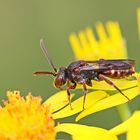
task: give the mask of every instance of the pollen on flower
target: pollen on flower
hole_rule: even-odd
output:
[[[0,108],[0,140],[31,140],[29,139],[36,140],[54,140],[56,135],[54,127],[54,120],[52,119],[50,110],[49,106],[45,106],[41,104],[42,99],[39,97],[33,97],[30,92],[25,98],[21,96],[19,91],[13,91],[15,92],[8,91],[7,94],[8,100],[6,101],[4,101],[4,106]]]

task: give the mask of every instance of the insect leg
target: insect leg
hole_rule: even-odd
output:
[[[67,94],[69,103],[71,110],[73,109],[71,105],[71,99],[70,94],[71,96],[70,89],[71,88],[67,87]]]
[[[73,109],[71,104],[71,100],[70,95],[71,95],[70,91],[71,89],[75,89],[76,87],[76,83],[74,82],[73,81],[74,85],[70,85],[70,81],[68,79],[67,81],[67,94],[69,103],[71,110]]]
[[[83,111],[85,109],[85,105],[86,95],[88,91],[87,90],[86,85],[87,84],[83,83],[83,89],[84,93],[83,106]]]
[[[107,83],[112,86],[117,90],[126,98],[128,99],[126,100],[129,100],[130,102],[130,100],[118,87],[110,80],[105,76],[101,74],[99,74],[99,78],[103,80]]]

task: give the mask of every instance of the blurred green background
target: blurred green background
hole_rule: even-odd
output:
[[[24,1],[16,0],[11,1],[5,0],[6,1],[0,0],[0,98],[2,99],[6,97],[5,93],[8,90],[20,90],[22,94],[26,94],[30,91],[35,95],[40,95],[45,99],[53,94],[58,91],[58,90],[53,87],[53,77],[34,77],[33,72],[41,70],[51,70],[50,66],[42,53],[39,46],[39,42],[40,38],[44,38],[47,45],[47,47],[52,58],[57,67],[62,66],[67,66],[70,62],[74,60],[74,56],[71,49],[68,39],[70,32],[77,32],[89,26],[95,30],[95,24],[98,20],[104,23],[110,20],[117,21],[119,22],[123,36],[127,41],[128,52],[129,54],[129,58],[134,59],[140,64],[140,58],[139,54],[140,50],[140,43],[138,39],[137,22],[136,10],[140,5],[140,1],[136,0],[122,0],[124,1],[119,0],[115,1],[109,0],[104,1],[102,0],[69,0],[71,1],[63,0],[39,0],[41,1],[33,0],[29,1],[25,0]],[[110,109],[91,115],[88,117],[81,120],[80,123],[85,124],[97,126],[105,128],[110,128],[114,126],[120,122],[119,117],[115,109]],[[132,110],[140,108],[139,100],[138,97],[135,101],[131,102],[130,106]],[[74,122],[74,118],[68,118],[59,121],[68,122]],[[139,70],[138,66],[136,70]]]

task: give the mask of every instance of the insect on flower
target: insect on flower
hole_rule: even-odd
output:
[[[57,88],[61,89],[61,85],[62,86],[66,84],[67,93],[70,107],[72,108],[71,104],[70,91],[71,89],[75,89],[77,84],[82,84],[84,93],[83,106],[83,110],[84,108],[87,91],[87,87],[85,86],[92,86],[92,84],[91,80],[101,81],[103,80],[107,83],[112,86],[117,90],[128,100],[130,100],[111,80],[106,77],[108,77],[116,79],[124,78],[131,75],[135,72],[134,67],[135,61],[133,60],[128,59],[108,60],[101,59],[93,61],[89,61],[81,60],[75,61],[69,64],[68,67],[61,67],[57,70],[54,65],[50,57],[49,57],[47,49],[46,50],[44,42],[41,38],[40,42],[40,46],[44,54],[47,58],[49,63],[53,69],[54,72],[35,72],[34,75],[52,75],[55,77],[54,84],[56,87]]]

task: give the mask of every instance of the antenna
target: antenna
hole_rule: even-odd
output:
[[[56,76],[56,73],[50,72],[44,72],[40,71],[42,72],[36,72],[34,73],[35,77],[37,75],[46,75],[50,74],[51,75]]]
[[[47,58],[48,62],[56,73],[57,71],[57,70],[54,65],[51,58],[49,56],[47,48],[45,46],[44,40],[42,39],[40,39],[40,46],[46,58]]]

